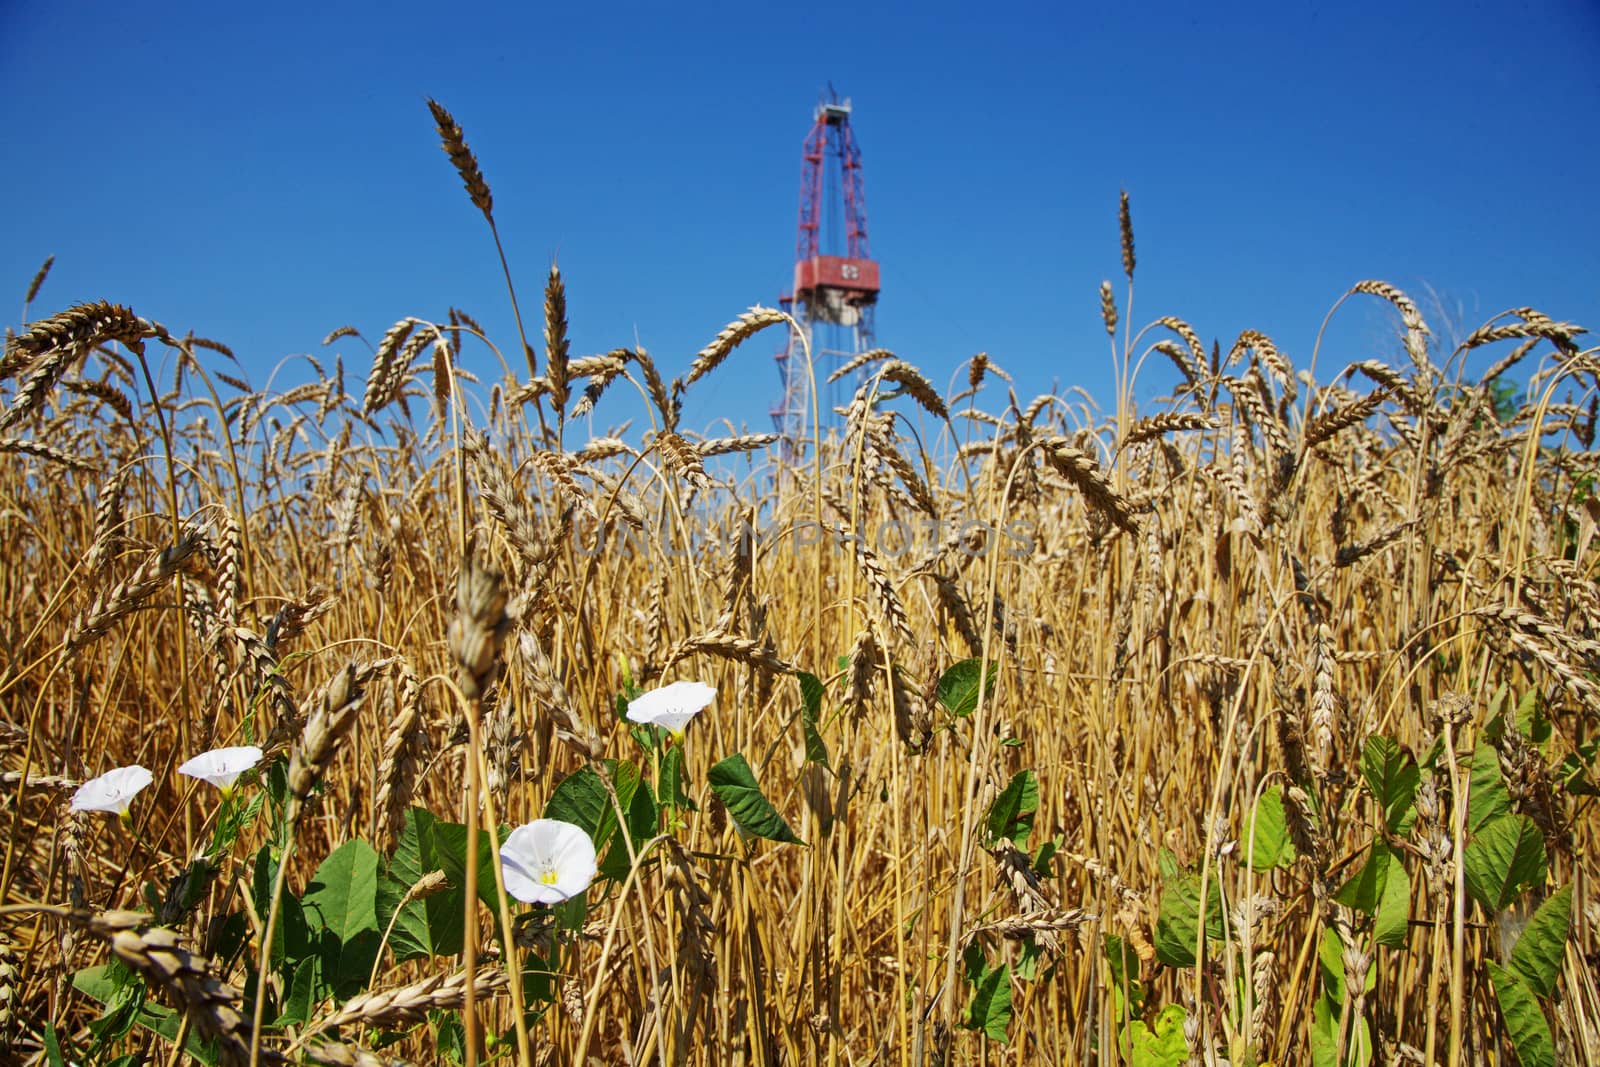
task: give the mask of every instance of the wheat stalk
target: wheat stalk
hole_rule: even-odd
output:
[[[716,368],[742,342],[766,327],[790,321],[788,316],[780,310],[759,306],[755,306],[725,326],[710,343],[697,354],[684,381],[685,386],[690,385]]]

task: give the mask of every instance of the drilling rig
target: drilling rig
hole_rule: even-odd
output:
[[[793,457],[807,436],[806,428],[812,418],[812,380],[804,355],[809,348],[816,376],[818,413],[823,428],[835,424],[834,411],[843,388],[855,388],[851,381],[827,385],[827,378],[840,364],[873,346],[873,315],[880,289],[880,265],[871,258],[868,243],[863,172],[859,147],[850,125],[852,103],[830,91],[814,112],[814,122],[803,143],[797,238],[791,291],[780,296],[780,306],[792,315],[800,329],[791,331],[786,344],[775,356],[783,393],[771,412],[775,430],[782,436],[786,453]]]

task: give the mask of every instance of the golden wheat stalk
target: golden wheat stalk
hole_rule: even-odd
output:
[[[356,664],[352,661],[328,680],[312,700],[312,707],[300,743],[292,752],[287,778],[289,793],[296,802],[295,811],[302,810],[314,787],[328,769],[338,743],[353,726],[364,694]]]
[[[394,1029],[425,1020],[429,1012],[460,1009],[465,1003],[466,972],[457,972],[450,975],[433,975],[397,989],[362,993],[348,1001],[334,1014],[313,1024],[318,1031],[348,1025],[359,1025],[383,1029]],[[505,992],[507,981],[505,971],[495,968],[476,972],[473,989],[477,998],[488,999]]]
[[[142,913],[115,910],[96,913],[81,910],[47,909],[63,918],[71,928],[85,931],[107,942],[114,956],[174,999],[202,1035],[217,1043],[222,1062],[230,1067],[244,1067],[251,1062],[248,1020],[242,1015],[243,991],[217,978],[208,959],[187,949],[174,931],[160,927],[143,928],[151,917]],[[271,1050],[261,1049],[259,1063],[282,1063],[282,1056]]]
[[[1043,453],[1052,468],[1077,487],[1089,503],[1127,533],[1136,535],[1140,529],[1127,500],[1118,494],[1100,471],[1098,463],[1088,454],[1070,445],[1061,437],[1044,443]]]
[[[779,310],[757,305],[725,326],[710,343],[697,354],[684,381],[685,386],[690,385],[716,368],[742,342],[766,327],[789,321],[789,317]]]
[[[0,430],[4,430],[38,407],[71,365],[97,345],[114,341],[136,350],[146,338],[171,339],[165,328],[141,318],[124,306],[98,301],[77,305],[49,318],[37,321],[25,331],[10,340],[0,361],[0,377],[8,377],[28,368],[11,406],[0,417]]]
[[[475,156],[467,144],[462,129],[447,109],[436,101],[430,98],[427,103],[441,138],[441,145],[455,167],[472,201],[488,222],[492,223],[493,198]]]
[[[558,266],[552,263],[545,288],[545,307],[546,376],[549,383],[551,396],[558,412],[564,412],[569,398],[569,357],[570,345],[567,334],[566,299],[564,283]]]
[[[831,383],[839,380],[861,368],[876,362],[894,359],[893,353],[886,349],[876,348],[855,354],[829,375],[827,381]]]
[[[201,544],[203,534],[193,526],[185,529],[176,543],[151,554],[130,575],[107,592],[99,594],[88,609],[77,616],[69,627],[62,646],[65,653],[71,654],[106,633],[115,623],[133,612],[171,579],[180,568],[184,567]]]

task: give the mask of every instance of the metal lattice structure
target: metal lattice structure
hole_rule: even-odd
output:
[[[803,143],[797,240],[792,291],[780,297],[780,305],[795,318],[801,330],[791,332],[785,347],[774,356],[784,390],[772,413],[774,427],[792,449],[802,442],[812,413],[811,382],[803,355],[809,344],[820,389],[827,390],[816,399],[825,427],[832,418],[839,386],[827,387],[823,384],[836,365],[873,346],[873,314],[880,290],[879,264],[870,257],[867,233],[864,180],[859,148],[850,125],[851,102],[831,93],[814,112],[814,122]]]

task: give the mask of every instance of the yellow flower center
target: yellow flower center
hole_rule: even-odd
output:
[[[553,885],[557,883],[558,879],[557,871],[553,868],[548,868],[540,872],[539,879],[542,884],[549,885]]]

